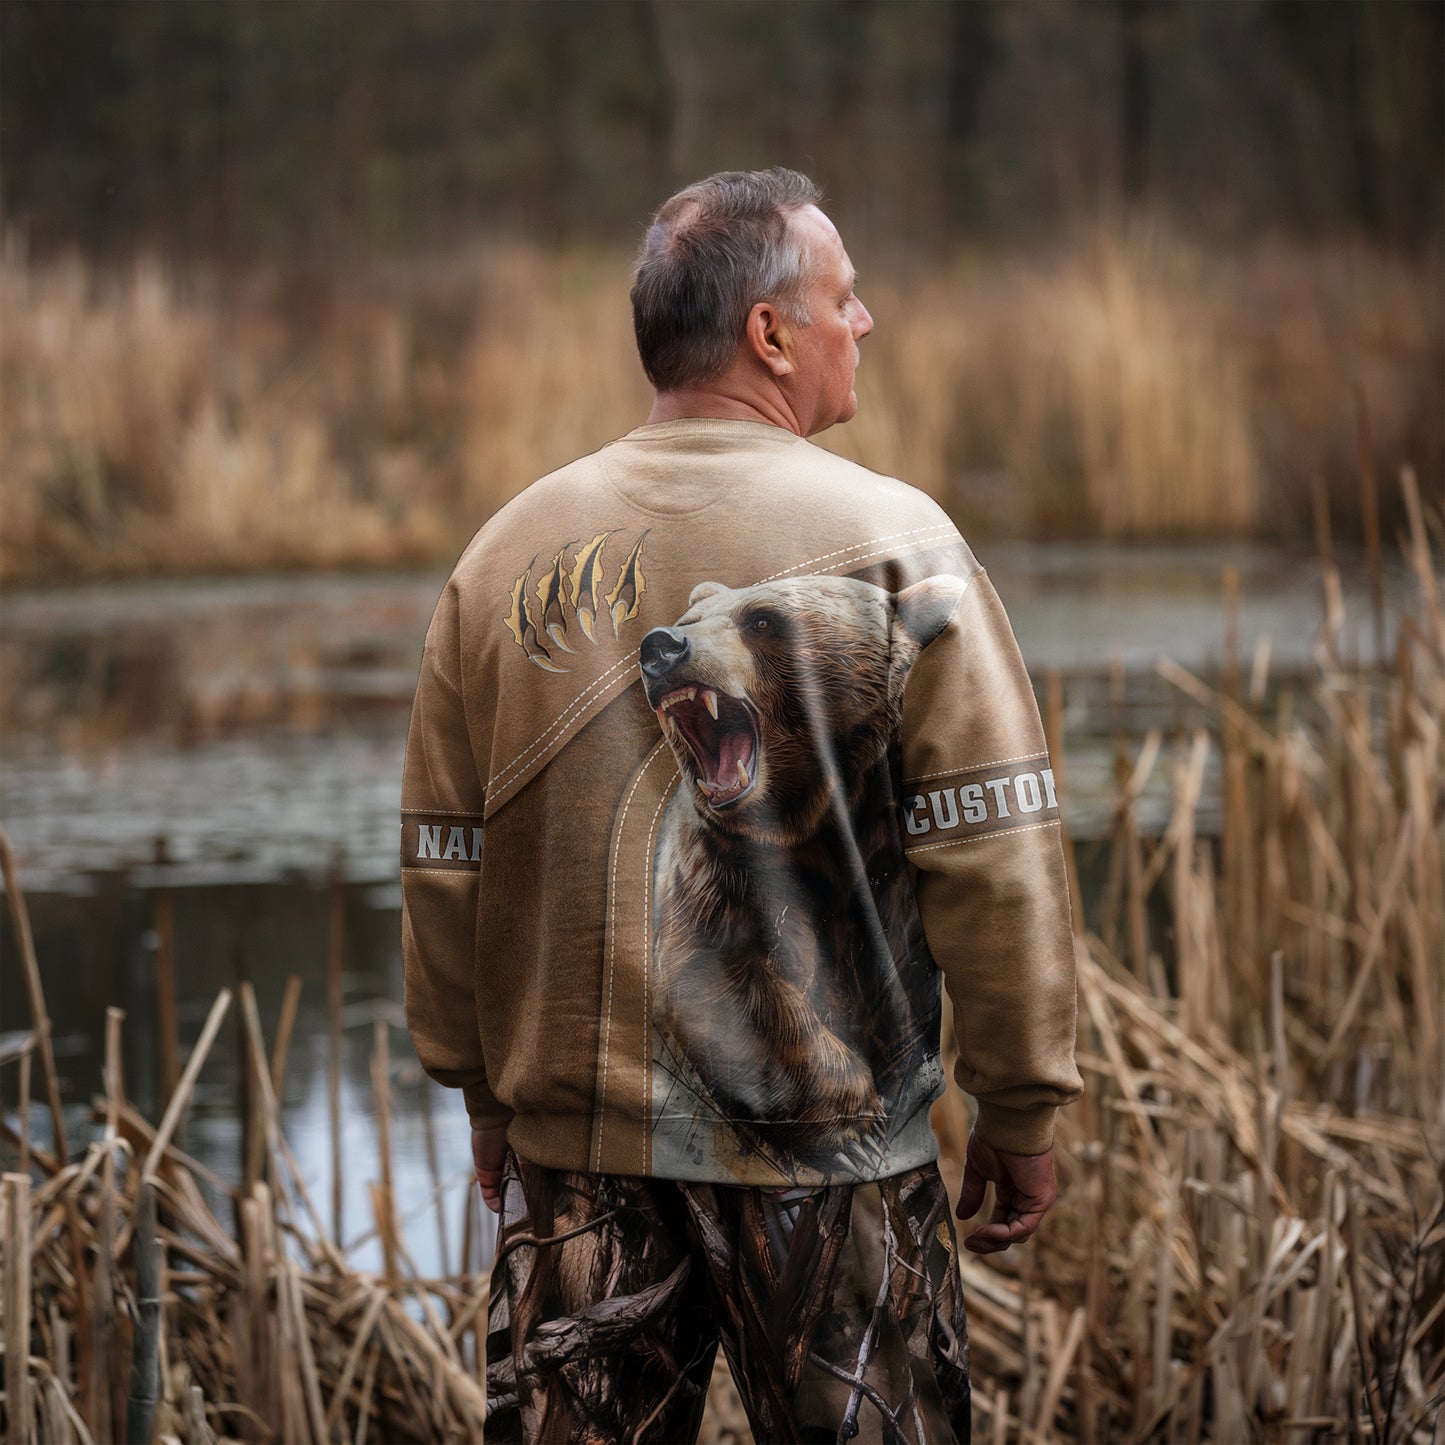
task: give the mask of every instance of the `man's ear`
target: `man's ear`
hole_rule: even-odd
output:
[[[926,646],[941,633],[953,617],[967,584],[963,579],[952,575],[942,574],[927,578],[895,594],[893,600],[899,624],[907,635],[921,648]]]
[[[745,328],[745,345],[776,377],[791,374],[794,368],[791,358],[792,338],[786,322],[773,303],[762,300],[754,304],[749,313]]]

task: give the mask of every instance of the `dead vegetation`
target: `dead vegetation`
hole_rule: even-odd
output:
[[[153,259],[116,272],[75,258],[33,261],[12,237],[0,256],[0,472],[6,485],[0,580],[449,562],[475,527],[529,481],[643,421],[650,403],[632,342],[624,255],[490,246],[372,274],[179,271]],[[1441,281],[1427,258],[1414,262],[1340,242],[1309,247],[1264,242],[1237,254],[1207,252],[1157,227],[1140,225],[1079,235],[1058,251],[1019,258],[969,252],[931,267],[881,268],[862,285],[878,326],[862,348],[859,418],[822,442],[931,491],[969,534],[1182,537],[1307,532],[1311,486],[1321,478],[1349,516],[1362,437],[1386,470],[1412,458],[1430,491],[1445,474]]]
[[[1369,667],[1337,656],[1338,589],[1326,559],[1317,682],[1297,697],[1270,688],[1266,649],[1257,650],[1248,684],[1231,649],[1217,687],[1165,663],[1162,670],[1200,709],[1194,735],[1121,746],[1108,882],[1079,937],[1080,1057],[1089,1091],[1064,1118],[1057,1146],[1061,1199],[1032,1245],[992,1259],[964,1257],[979,1439],[1431,1442],[1445,1390],[1445,1064],[1445,621],[1425,517],[1408,473],[1403,494],[1419,603]],[[384,1172],[371,1191],[385,1266],[379,1274],[355,1269],[309,1198],[282,1132],[275,1102],[291,1029],[285,1013],[268,1056],[253,998],[242,996],[259,1138],[240,1186],[216,1179],[176,1147],[173,1133],[231,998],[219,998],[156,1129],[128,1106],[119,1072],[119,1016],[111,1011],[106,1097],[95,1104],[101,1135],[79,1152],[66,1149],[38,968],[31,967],[35,1027],[6,1061],[7,1094],[22,1106],[3,1126],[16,1171],[5,1176],[3,1220],[6,1439],[104,1441],[132,1411],[136,1438],[288,1440],[477,1438],[483,1413],[479,1352],[486,1301],[471,1192],[458,1271],[441,1280],[417,1277]],[[1133,809],[1150,772],[1172,756],[1175,807],[1162,837],[1141,837]],[[953,1094],[934,1111],[949,1180],[955,1182],[968,1122]],[[47,1153],[27,1137],[33,1062],[61,1144]],[[704,1439],[749,1439],[719,1380]],[[385,1162],[391,1075],[380,1031],[373,1072]],[[1223,821],[1216,838],[1199,826],[1207,802]],[[197,1181],[225,1200],[230,1218],[212,1212]],[[1060,708],[1049,708],[1056,758]]]
[[[1262,648],[1248,689],[1229,655],[1217,690],[1166,662],[1160,671],[1200,704],[1200,730],[1175,745],[1173,817],[1161,839],[1140,839],[1133,804],[1165,751],[1158,735],[1121,754],[1110,874],[1094,932],[1079,941],[1083,1102],[1064,1114],[1058,1144],[1060,1202],[1032,1247],[986,1263],[965,1259],[980,1430],[995,1439],[1433,1440],[1445,1385],[1445,792],[1445,619],[1412,476],[1403,487],[1420,602],[1379,667],[1347,669],[1336,654],[1338,587],[1326,560],[1319,682],[1306,697],[1270,697]],[[957,1110],[937,1120],[945,1148],[956,1157],[966,1137]],[[1197,819],[1210,791],[1222,821],[1218,838],[1202,837]]]

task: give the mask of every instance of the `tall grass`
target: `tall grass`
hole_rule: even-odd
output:
[[[1032,1243],[999,1257],[964,1257],[978,1437],[998,1441],[1433,1442],[1445,1386],[1445,617],[1424,511],[1409,478],[1403,494],[1419,600],[1380,666],[1361,671],[1336,655],[1338,585],[1325,565],[1326,614],[1313,687],[1292,697],[1271,690],[1261,653],[1247,688],[1233,657],[1217,690],[1167,663],[1162,671],[1198,708],[1191,731],[1120,748],[1111,869],[1078,937],[1084,1100],[1063,1114],[1055,1151],[1061,1198]],[[148,1408],[167,1438],[353,1438],[475,1438],[481,1427],[480,1352],[487,1304],[474,1190],[465,1191],[459,1257],[442,1241],[442,1278],[420,1277],[405,1243],[406,1227],[437,1230],[429,1199],[418,1223],[397,1216],[386,1163],[392,1067],[382,1031],[372,1061],[383,1168],[371,1190],[376,1230],[348,1246],[327,1229],[284,1138],[277,1104],[298,989],[292,988],[269,1056],[249,983],[241,987],[254,1142],[242,1185],[219,1180],[176,1148],[174,1132],[230,998],[219,998],[156,1129],[127,1103],[120,1074],[120,1014],[110,1010],[104,1137],[68,1159],[40,973],[2,832],[0,850],[30,984],[34,1028],[0,1053],[17,1111],[0,1129],[18,1164],[0,1189],[7,1439],[104,1438],[123,1410]],[[1171,766],[1176,804],[1162,837],[1142,837],[1134,809],[1150,771]],[[934,1106],[946,1177],[956,1182],[968,1127],[959,1095]],[[716,1378],[705,1441],[750,1439],[725,1380]],[[61,1146],[48,1153],[29,1138],[31,1065],[35,1057]],[[153,1398],[120,1385],[132,1360],[163,1361]],[[357,1269],[349,1250],[379,1235],[387,1265],[381,1277]],[[196,1179],[203,1176],[233,1208],[234,1221],[211,1213]],[[164,1281],[147,1312],[144,1268]],[[1217,839],[1199,826],[1205,807],[1223,821]],[[429,1149],[435,1196],[448,1185]],[[1056,757],[1062,706],[1049,708]]]
[[[492,246],[370,275],[178,272],[153,259],[114,271],[74,258],[33,262],[12,239],[0,256],[0,476],[5,486],[0,581],[116,573],[443,562],[494,508],[537,476],[642,421],[650,398],[632,352],[625,257]],[[859,417],[824,443],[933,491],[971,532],[1121,537],[1306,533],[1312,485],[1352,497],[1363,441],[1381,472],[1411,460],[1432,495],[1445,475],[1441,284],[1436,268],[1345,245],[1308,248],[1271,242],[1237,254],[1210,253],[1156,228],[1100,230],[1052,253],[1002,258],[973,253],[940,265],[866,277],[863,289],[879,325],[863,349]]]
[[[1336,653],[1338,584],[1325,563],[1326,622],[1319,639],[1319,679],[1305,697],[1270,696],[1261,667],[1246,691],[1233,658],[1217,691],[1170,663],[1160,671],[1199,706],[1198,727],[1174,746],[1174,810],[1162,838],[1142,840],[1133,814],[1138,795],[1166,752],[1157,733],[1121,755],[1109,884],[1089,909],[1095,929],[1078,939],[1084,1101],[1063,1115],[1056,1149],[1062,1199],[1033,1245],[1010,1260],[965,1263],[983,1418],[997,1439],[1433,1440],[1445,1391],[1445,614],[1414,480],[1406,474],[1405,497],[1420,610],[1401,622],[1392,658],[1366,673],[1343,666]],[[944,1147],[957,1159],[967,1139],[958,1107],[944,1104],[936,1121]],[[1218,838],[1205,836],[1198,819],[1207,805],[1223,820]]]
[[[1229,301],[1220,264],[1159,233],[1098,235],[1061,257],[993,263],[974,258],[920,277],[905,290],[885,284],[877,309],[899,320],[867,344],[865,385],[884,392],[885,404],[864,409],[858,426],[838,436],[838,446],[883,467],[891,454],[904,456],[903,468],[965,516],[980,480],[993,514],[984,518],[1024,532],[1043,528],[1110,537],[1247,533],[1260,526],[1267,486],[1252,430],[1244,351],[1231,345],[1225,329]]]

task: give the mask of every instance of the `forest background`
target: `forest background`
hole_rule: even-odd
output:
[[[0,58],[0,462],[7,491],[0,578],[446,560],[499,503],[539,474],[638,422],[648,399],[632,353],[626,298],[629,261],[651,209],[677,185],[719,168],[789,163],[816,176],[847,239],[878,325],[864,352],[861,418],[824,443],[930,489],[974,536],[1309,536],[1312,492],[1322,488],[1338,531],[1358,535],[1361,455],[1388,475],[1408,459],[1433,497],[1445,476],[1442,335],[1442,6],[1434,0],[1236,0],[971,0],[971,4],[796,0],[785,4],[600,0],[307,4],[5,0]]]
[[[1438,562],[1445,520],[1445,14],[1441,0],[350,0],[0,1],[0,859],[8,883],[0,931],[0,1336],[31,1339],[27,1370],[7,1371],[0,1424],[8,1438],[114,1438],[122,1412],[147,1406],[169,1439],[478,1438],[491,1226],[469,1177],[466,1117],[418,1071],[402,1025],[396,812],[407,718],[424,629],[447,569],[477,525],[534,478],[641,422],[650,401],[630,336],[629,267],[650,211],[677,186],[721,167],[797,165],[822,182],[877,325],[862,347],[859,417],[818,440],[932,492],[980,547],[1033,668],[1068,815],[1086,1091],[1058,1134],[1059,1203],[1029,1249],[964,1262],[979,1433],[993,1439],[1429,1440],[1445,1391],[1445,871],[1445,622]],[[948,1182],[956,1183],[969,1120],[953,1091],[934,1110]],[[704,1440],[747,1440],[720,1373]],[[162,1285],[141,1287],[146,1243],[160,1232]]]

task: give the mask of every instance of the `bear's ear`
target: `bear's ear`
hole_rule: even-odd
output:
[[[729,590],[722,584],[710,581],[699,583],[689,595],[688,606],[691,607],[706,599],[719,593]]]
[[[937,575],[925,579],[895,594],[893,600],[897,618],[904,631],[922,648],[934,640],[948,625],[967,586],[963,579],[950,575]]]

